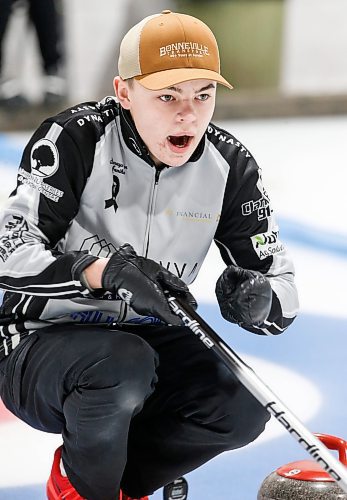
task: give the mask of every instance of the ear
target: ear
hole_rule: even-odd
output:
[[[124,109],[130,109],[129,88],[129,87],[126,81],[124,81],[121,77],[117,76],[114,79],[113,83],[115,94],[117,97],[121,105]]]

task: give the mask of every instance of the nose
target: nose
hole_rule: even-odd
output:
[[[180,106],[178,111],[177,116],[179,122],[191,123],[195,121],[196,119],[196,115],[194,107],[192,103],[188,100],[183,100]]]

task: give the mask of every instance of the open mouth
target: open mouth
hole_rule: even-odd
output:
[[[185,135],[181,135],[179,136],[168,136],[168,140],[173,146],[178,148],[182,148],[182,149],[188,146],[193,138],[192,136]]]

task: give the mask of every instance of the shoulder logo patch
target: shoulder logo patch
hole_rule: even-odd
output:
[[[32,174],[38,177],[43,178],[49,177],[53,175],[57,170],[59,166],[59,154],[56,145],[48,139],[41,139],[35,143],[32,148],[30,157],[31,165],[31,170]]]

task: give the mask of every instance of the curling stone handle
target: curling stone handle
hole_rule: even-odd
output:
[[[315,433],[315,436],[322,441],[327,448],[331,450],[337,450],[339,454],[339,461],[347,467],[347,441],[344,440],[335,436],[325,434]]]

